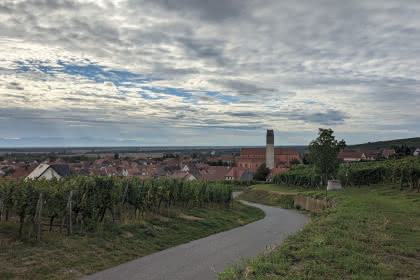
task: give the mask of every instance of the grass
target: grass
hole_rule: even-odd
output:
[[[246,261],[228,269],[218,277],[222,279],[420,279],[420,194],[412,191],[399,191],[398,187],[390,185],[379,185],[367,187],[350,188],[333,193],[338,203],[335,208],[329,208],[319,215],[315,215],[310,223],[301,231],[287,240],[273,251],[263,254],[256,258]]]
[[[256,203],[279,207],[287,209],[293,208],[293,201],[295,196],[299,194],[312,197],[318,199],[325,199],[325,192],[319,189],[315,190],[310,190],[302,188],[282,186],[273,184],[258,184],[244,190],[238,197],[240,199]],[[335,195],[333,195],[328,198],[331,198]]]
[[[42,240],[40,244],[36,244],[26,239],[16,239],[17,223],[9,222],[0,222],[0,279],[73,279],[89,274],[174,246],[249,223],[265,216],[262,210],[235,202],[233,209],[174,209],[161,215],[151,214],[141,220],[134,221],[118,226],[105,223],[95,233],[77,234],[68,237],[63,234],[51,232],[42,232]]]

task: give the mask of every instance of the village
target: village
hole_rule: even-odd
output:
[[[0,155],[0,178],[13,179],[32,178],[30,179],[44,178],[49,179],[53,177],[59,178],[77,175],[136,177],[143,179],[162,178],[168,178],[185,180],[226,181],[236,181],[241,182],[254,180],[258,168],[264,164],[269,170],[266,180],[271,181],[274,176],[288,171],[292,165],[303,164],[307,163],[306,153],[300,153],[294,148],[280,148],[274,147],[274,130],[267,130],[266,141],[266,147],[252,148],[242,148],[239,153],[219,154],[215,151],[193,154],[153,152],[145,153],[102,153],[86,156],[51,156],[42,161],[38,160],[19,159],[10,159],[10,155],[6,154]],[[387,159],[396,155],[396,150],[388,148],[384,148],[371,151],[347,150],[340,152],[339,157],[343,163],[370,161]],[[420,148],[413,148],[407,152],[414,156],[420,155]]]

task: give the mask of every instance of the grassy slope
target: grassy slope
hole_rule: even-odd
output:
[[[17,231],[17,223],[0,223],[0,279],[72,279],[117,265],[154,252],[245,224],[261,218],[265,215],[261,210],[235,203],[233,210],[217,209],[207,209],[171,210],[169,217],[157,215],[150,215],[143,220],[117,227],[109,227],[94,233],[82,235],[75,234],[70,237],[56,233],[43,232],[41,244],[34,244],[28,241],[13,238]],[[198,217],[202,219],[196,219],[190,216]],[[180,217],[181,213],[185,216]]]
[[[404,144],[410,147],[420,147],[420,136],[415,138],[400,139],[385,141],[372,142],[361,144],[348,146],[349,149],[371,150],[374,150],[382,148],[391,148],[392,145],[402,145]]]
[[[312,197],[318,199],[323,199],[325,196],[325,192],[321,190],[310,190],[302,188],[295,188],[283,186],[272,184],[258,184],[260,185],[255,185],[243,191],[237,198],[240,199],[256,203],[266,204],[266,205],[279,207],[288,209],[293,208],[293,201],[296,194],[300,194]]]
[[[225,274],[220,276],[221,279],[420,279],[420,194],[408,191],[401,191],[391,186],[373,186],[343,190],[334,194],[339,202],[336,208],[332,208],[317,216],[300,232],[290,237],[279,247],[272,252],[266,254],[227,270]]]
[[[238,197],[238,199],[246,200],[251,202],[264,204],[272,206],[276,206],[284,208],[293,208],[293,201],[294,197],[298,192],[298,190],[294,190],[289,188],[280,188],[279,186],[270,184],[259,184],[261,185],[256,185],[251,188],[244,190]]]

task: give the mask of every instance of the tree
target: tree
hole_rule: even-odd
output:
[[[261,181],[265,181],[267,177],[270,172],[270,169],[266,167],[266,165],[265,164],[261,164],[257,169],[255,175],[255,179]]]
[[[338,153],[345,148],[346,144],[344,140],[337,141],[333,135],[334,131],[331,129],[324,129],[320,128],[318,137],[310,143],[309,148],[309,155],[310,161],[314,164],[317,174],[321,176],[322,179],[321,184],[326,185],[327,181],[332,178],[337,174],[339,167],[340,161],[338,157]]]
[[[289,163],[292,165],[299,165],[301,163],[298,159],[294,159]]]
[[[302,160],[303,164],[307,165],[312,164],[311,159],[310,161],[310,157],[308,153],[305,153]]]

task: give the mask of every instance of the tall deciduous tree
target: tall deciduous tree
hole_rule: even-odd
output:
[[[331,129],[324,129],[320,128],[318,137],[310,143],[309,148],[309,154],[310,160],[314,165],[317,173],[321,176],[322,180],[322,184],[325,185],[329,179],[333,178],[337,174],[339,167],[340,161],[338,157],[340,151],[344,149],[346,145],[345,140],[337,141],[333,135],[334,131]]]

